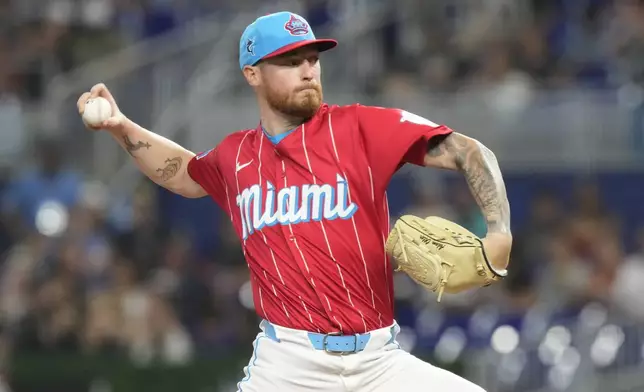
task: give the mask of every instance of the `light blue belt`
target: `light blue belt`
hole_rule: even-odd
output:
[[[370,333],[350,335],[342,335],[339,333],[322,334],[310,332],[307,334],[313,348],[335,354],[348,354],[360,352],[364,350],[371,337]],[[262,322],[266,336],[279,343],[274,326],[266,320],[263,320]]]
[[[370,339],[370,333],[350,335],[342,335],[338,333],[321,334],[308,332],[308,336],[310,341],[315,349],[319,350],[323,350],[330,353],[348,354],[363,351]]]

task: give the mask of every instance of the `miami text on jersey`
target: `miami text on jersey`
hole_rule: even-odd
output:
[[[256,230],[260,230],[266,226],[295,224],[313,221],[341,219],[350,219],[359,208],[355,203],[349,202],[348,185],[345,179],[339,175],[336,176],[337,183],[333,186],[329,184],[307,184],[300,186],[292,186],[276,190],[274,185],[267,181],[266,186],[266,196],[264,197],[262,188],[258,183],[243,190],[236,198],[236,203],[239,208],[242,222],[243,239],[245,239]]]

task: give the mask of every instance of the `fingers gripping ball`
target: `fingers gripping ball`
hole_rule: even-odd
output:
[[[108,100],[102,97],[94,97],[96,98],[91,98],[86,102],[82,116],[83,121],[88,125],[92,127],[97,127],[101,126],[101,124],[112,116],[112,111],[111,106]]]
[[[406,214],[397,220],[390,234],[386,244],[387,253],[397,262],[397,271],[403,271],[419,284],[431,291],[438,292],[438,302],[444,292],[451,293],[457,293],[477,287],[487,286],[505,276],[493,270],[487,259],[481,240],[475,235],[456,223],[437,217],[429,217],[425,219]]]

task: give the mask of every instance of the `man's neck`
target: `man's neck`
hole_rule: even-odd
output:
[[[266,107],[260,107],[260,117],[261,125],[266,133],[271,136],[275,136],[289,131],[301,125],[305,120],[303,119],[285,115]]]
[[[262,116],[261,120],[261,124],[264,130],[268,135],[272,136],[276,136],[283,133],[287,132],[301,125],[304,121],[301,119],[278,117]]]
[[[272,136],[276,136],[292,130],[298,127],[303,122],[295,123],[287,123],[277,124],[265,121],[266,120],[261,120],[261,124],[263,129],[268,135]]]

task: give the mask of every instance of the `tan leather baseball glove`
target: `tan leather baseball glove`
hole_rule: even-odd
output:
[[[424,219],[411,215],[405,215],[398,219],[390,233],[386,245],[386,252],[393,258],[397,265],[396,271],[403,271],[419,284],[431,291],[439,293],[436,301],[440,302],[443,292],[452,293],[457,293],[474,288],[487,286],[507,275],[506,271],[498,272],[492,268],[487,258],[480,238],[463,227],[453,222],[439,217],[433,216]]]

